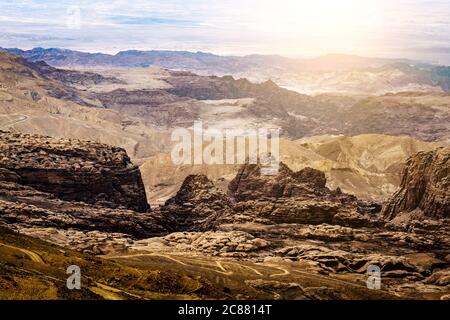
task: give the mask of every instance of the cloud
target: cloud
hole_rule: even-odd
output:
[[[427,52],[426,59],[432,57],[433,48],[445,48],[450,46],[450,1],[446,0],[282,0],[223,0],[219,1],[203,0],[134,0],[96,0],[24,0],[12,1],[0,0],[0,28],[4,36],[0,37],[0,45],[26,48],[34,46],[55,46],[89,50],[111,52],[127,49],[162,49],[203,50],[221,53],[277,53],[293,55],[313,55],[334,52],[395,56],[399,54],[416,57]],[[70,18],[68,8],[73,6],[79,7],[81,22],[79,30],[68,29],[66,20]],[[439,52],[438,59],[446,61],[446,53]]]
[[[115,15],[108,18],[111,20],[111,21],[119,25],[147,25],[151,26],[158,25],[186,26],[195,26],[199,24],[196,21],[192,20],[186,20],[170,18],[159,17],[155,17],[141,16],[142,17],[119,15]]]

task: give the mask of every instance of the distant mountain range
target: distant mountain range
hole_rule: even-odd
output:
[[[122,51],[114,55],[102,53],[91,53],[55,48],[36,48],[29,50],[23,50],[15,48],[0,48],[0,51],[5,51],[17,54],[32,62],[43,61],[54,67],[82,69],[109,68],[137,68],[156,67],[174,70],[190,71],[202,75],[231,75],[235,77],[244,78],[257,82],[261,82],[271,79],[280,86],[303,93],[312,94],[327,92],[336,92],[358,94],[373,94],[377,95],[393,92],[418,91],[450,91],[450,66],[440,66],[403,59],[393,59],[373,58],[339,54],[331,54],[315,58],[305,59],[297,59],[273,55],[224,56],[201,52],[175,51],[162,51],[158,50],[144,51],[132,50]]]
[[[408,63],[408,60],[398,60],[362,57],[347,55],[333,54],[311,59],[295,59],[274,55],[222,56],[204,52],[172,51],[153,50],[149,51],[130,50],[118,52],[114,55],[102,53],[91,53],[55,48],[36,48],[29,50],[23,50],[16,48],[0,48],[0,51],[6,51],[20,55],[26,59],[33,62],[42,60],[53,66],[65,67],[72,66],[95,67],[101,66],[116,67],[145,67],[154,66],[171,69],[208,70],[215,70],[225,72],[243,72],[255,67],[269,66],[273,68],[286,69],[294,67],[298,71],[327,71],[346,70],[360,68],[379,67],[388,63],[399,62]]]

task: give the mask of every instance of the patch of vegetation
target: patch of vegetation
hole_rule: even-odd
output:
[[[199,279],[175,274],[167,270],[142,270],[63,248],[49,243],[13,232],[0,226],[0,300],[13,299],[19,300],[23,299],[32,300],[75,299],[197,299],[205,297],[222,299],[223,295],[206,282]],[[68,290],[66,284],[67,277],[66,270],[69,265],[78,265],[82,271],[81,290]]]

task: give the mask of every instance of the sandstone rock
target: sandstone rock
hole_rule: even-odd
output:
[[[450,268],[446,268],[448,269],[440,270],[435,272],[429,277],[425,280],[425,283],[434,284],[440,286],[446,286],[450,285]]]
[[[332,272],[359,273],[365,273],[370,265],[376,265],[380,267],[384,276],[403,277],[412,275],[417,278],[421,277],[420,272],[424,272],[422,264],[416,265],[412,264],[413,260],[409,260],[402,256],[395,256],[380,254],[373,254],[365,255],[339,250],[332,249],[322,246],[306,244],[291,247],[287,247],[277,250],[276,253],[285,256],[298,260],[310,260],[318,262],[321,267]]]
[[[144,211],[149,209],[138,169],[132,165],[125,151],[122,149],[88,141],[56,139],[35,135],[0,132],[0,185],[0,221],[19,231],[34,229],[53,228],[64,234],[71,230],[78,232],[91,232],[90,238],[96,238],[96,232],[125,234],[131,238],[144,238],[168,233],[158,222],[158,215],[153,213],[138,213],[129,209]],[[94,244],[90,250],[96,254],[102,251],[94,249],[99,245]],[[78,164],[78,169],[68,163]],[[85,168],[90,169],[84,172]]]
[[[34,237],[65,247],[87,253],[96,255],[121,252],[125,252],[133,243],[132,239],[129,235],[118,233],[95,231],[82,231],[71,229],[65,230],[46,227],[32,227],[30,228],[18,228],[17,230],[21,233]]]
[[[263,219],[268,220],[272,223],[331,224],[342,224],[348,226],[368,226],[375,223],[367,214],[377,212],[377,206],[370,202],[358,201],[354,196],[343,193],[339,190],[331,191],[326,186],[326,179],[323,172],[309,168],[294,172],[281,162],[278,174],[274,176],[266,176],[261,174],[261,166],[247,163],[241,167],[235,178],[229,184],[228,193],[234,202],[233,210],[228,212],[230,216],[222,218],[224,223],[229,223],[238,216],[240,221],[244,218],[248,220]]]
[[[403,172],[402,182],[400,188],[385,205],[382,212],[384,218],[391,220],[398,216],[401,212],[411,212],[418,209],[425,217],[438,218],[450,218],[450,147],[446,147],[427,152],[420,152],[408,159],[406,167]]]
[[[230,207],[230,203],[226,195],[219,191],[207,177],[203,175],[190,175],[185,180],[175,196],[167,201],[159,210],[163,222],[169,231],[196,231],[205,230],[213,228],[218,217],[222,215],[224,211]]]
[[[357,210],[340,210],[337,214],[333,216],[332,222],[339,225],[351,227],[376,226],[380,226],[384,224],[383,222],[376,218],[372,219],[368,216],[357,212]]]
[[[172,252],[196,252],[210,255],[228,257],[246,257],[251,253],[259,251],[267,248],[271,245],[268,241],[255,237],[247,233],[239,231],[222,232],[220,231],[215,232],[210,231],[206,232],[180,232],[172,233],[164,237],[141,240],[136,242],[134,248],[138,250],[147,250],[152,251],[157,247],[161,247],[156,244],[161,242]]]
[[[236,201],[261,200],[265,198],[278,198],[297,197],[304,196],[309,197],[325,195],[331,191],[325,187],[326,181],[324,173],[315,169],[307,168],[295,173],[284,164],[280,163],[278,174],[274,176],[267,176],[261,175],[261,166],[247,163],[241,167],[235,178],[229,184],[229,195]]]
[[[313,224],[332,223],[333,217],[340,209],[340,205],[329,201],[313,200],[306,200],[290,198],[285,199],[281,199],[274,202],[269,200],[261,201],[249,201],[237,203],[233,208],[233,214],[228,219],[224,219],[224,221],[232,221],[234,218],[234,214],[246,214],[255,218],[261,218],[269,220],[272,223],[294,223]]]
[[[35,227],[43,228],[48,227],[64,230],[72,229],[86,232],[98,230],[104,232],[119,233],[126,234],[132,237],[139,238],[145,238],[160,235],[168,232],[158,223],[158,219],[151,213],[137,213],[133,211],[122,209],[114,209],[103,207],[88,205],[81,202],[66,202],[50,197],[46,197],[44,193],[31,193],[30,189],[25,190],[30,197],[21,197],[22,203],[17,203],[13,201],[14,197],[22,193],[15,191],[12,196],[10,190],[7,197],[0,185],[0,199],[5,199],[0,201],[0,221],[19,229]]]
[[[69,201],[73,200],[94,204],[99,193],[105,196],[102,205],[113,208],[121,206],[135,211],[144,212],[149,209],[139,169],[133,166],[124,149],[98,143],[71,139],[67,140],[27,134],[11,133],[0,131],[0,178],[4,181],[16,182],[33,188],[37,190],[53,194],[63,200]],[[65,165],[74,162],[73,166]]]
[[[304,238],[321,240],[329,242],[334,241],[346,241],[351,240],[355,238],[355,231],[351,228],[333,225],[321,224],[322,225],[313,226],[311,225],[301,229],[298,232],[298,236]]]

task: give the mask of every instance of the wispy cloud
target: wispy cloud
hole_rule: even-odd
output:
[[[191,20],[186,20],[171,18],[157,17],[139,16],[137,17],[135,16],[115,15],[108,18],[113,22],[120,25],[148,25],[152,26],[157,25],[185,26],[195,26],[200,24],[195,21]]]

